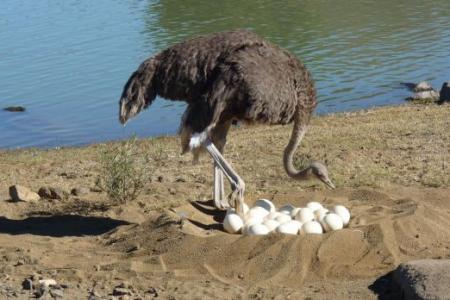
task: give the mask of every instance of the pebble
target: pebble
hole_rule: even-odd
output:
[[[22,288],[26,290],[32,290],[33,288],[33,282],[30,278],[26,278],[22,283]]]
[[[38,192],[39,196],[43,197],[41,198],[60,200],[64,200],[68,198],[69,194],[69,193],[62,189],[57,187],[41,187]]]
[[[64,292],[62,290],[58,289],[51,289],[50,291],[50,295],[54,298],[63,298],[64,296]]]
[[[113,296],[120,296],[127,295],[131,295],[131,293],[129,289],[120,287],[115,287],[117,288],[114,288],[113,292]]]
[[[71,190],[71,194],[75,196],[80,196],[88,194],[90,192],[89,188],[83,187],[76,187]]]

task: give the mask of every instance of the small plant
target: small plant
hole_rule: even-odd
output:
[[[101,156],[101,171],[96,181],[96,185],[102,190],[117,204],[125,203],[136,199],[143,189],[146,178],[149,178],[148,159],[139,154],[138,148],[136,144],[136,136],[117,145],[109,147]]]

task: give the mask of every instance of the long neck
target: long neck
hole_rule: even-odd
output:
[[[308,178],[310,174],[310,167],[308,166],[301,170],[296,169],[293,163],[293,157],[297,149],[307,130],[307,126],[308,120],[301,118],[296,113],[296,115],[292,132],[289,142],[286,147],[284,151],[283,161],[284,167],[288,175],[294,179],[303,180]]]

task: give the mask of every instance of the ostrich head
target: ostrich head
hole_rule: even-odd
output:
[[[147,108],[152,103],[156,96],[155,92],[152,85],[153,71],[153,65],[145,61],[136,72],[131,75],[124,87],[119,104],[120,108],[119,115],[119,119],[120,123],[124,124],[131,118],[137,115],[142,110]]]
[[[314,176],[326,184],[329,188],[334,189],[335,187],[334,185],[330,179],[328,173],[328,171],[325,165],[319,162],[315,161],[314,161],[310,163],[309,169],[310,171],[312,176]]]

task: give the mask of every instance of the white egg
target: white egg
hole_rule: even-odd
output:
[[[247,227],[252,225],[255,224],[261,224],[264,220],[265,219],[260,216],[255,216],[251,217],[247,217],[244,219],[244,223]]]
[[[266,219],[273,219],[271,220],[277,219],[275,218],[281,215],[286,215],[282,213],[275,211],[277,212],[272,212],[268,214],[265,218]]]
[[[322,204],[319,204],[321,203],[314,201],[312,201],[307,203],[306,207],[312,210],[312,211],[316,211],[315,210],[323,208]]]
[[[290,221],[279,225],[276,230],[277,232],[285,234],[297,235],[299,231],[299,225],[295,222],[299,222],[297,221]]]
[[[343,228],[343,222],[340,216],[334,213],[329,213],[323,218],[322,222],[321,222],[326,232],[327,231],[332,231],[339,230]]]
[[[270,200],[264,199],[259,199],[261,200],[257,200],[254,205],[256,207],[261,207],[265,209],[270,213],[271,212],[275,212],[276,210],[275,206]]]
[[[265,209],[261,207],[258,206],[251,208],[246,215],[246,217],[252,218],[250,217],[257,217],[264,218],[270,213]]]
[[[295,218],[295,217],[297,214],[301,209],[302,208],[295,207],[291,212],[290,214],[291,218]]]
[[[262,224],[266,226],[268,228],[269,232],[271,232],[277,228],[280,224],[280,223],[275,220],[270,219],[266,219]]]
[[[281,224],[291,221],[292,219],[289,215],[283,214],[281,214],[274,218],[276,219],[273,219]]]
[[[224,229],[229,233],[236,233],[240,231],[244,225],[244,223],[240,216],[235,213],[228,213],[225,217],[223,224]]]
[[[302,223],[306,223],[306,222],[314,220],[315,218],[314,214],[312,210],[308,208],[302,208],[297,214],[294,218]]]
[[[301,233],[304,234],[321,234],[324,232],[320,223],[316,221],[310,221],[305,223],[304,223],[301,228]]]
[[[284,214],[290,215],[293,209],[295,209],[295,207],[290,204],[286,204],[288,205],[285,205],[278,210],[280,212]]]
[[[320,208],[322,209],[318,209],[314,211],[315,220],[319,221],[320,222],[325,216],[329,211],[329,210],[325,208]]]
[[[348,209],[344,206],[340,205],[337,205],[332,208],[332,210],[333,212],[341,217],[344,226],[345,226],[349,223],[350,217],[350,213]]]
[[[253,236],[254,235],[267,235],[269,232],[269,230],[265,225],[261,224],[255,224],[251,226],[246,230],[246,234],[249,235]]]

